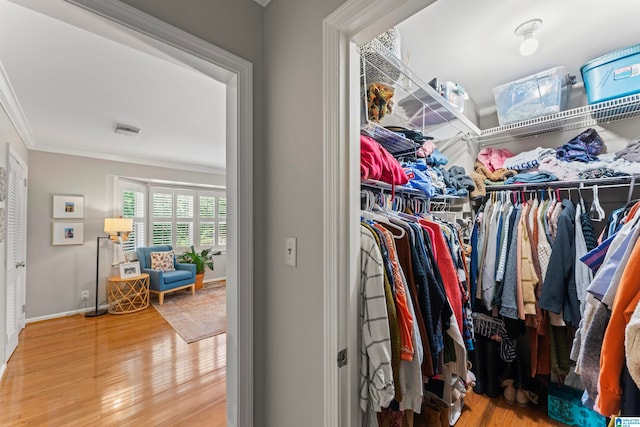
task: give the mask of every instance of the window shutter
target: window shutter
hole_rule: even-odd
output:
[[[172,245],[172,224],[163,222],[163,223],[158,222],[154,222],[152,228],[153,226],[152,235],[152,245]]]
[[[221,218],[226,218],[226,213],[227,209],[226,198],[224,197],[219,197],[218,200],[218,217]]]
[[[221,246],[225,246],[227,243],[227,231],[226,222],[219,222],[218,225],[218,245]]]
[[[193,222],[178,222],[176,225],[176,247],[190,247],[193,243]]]
[[[211,196],[199,196],[199,202],[200,218],[209,218],[213,219],[216,215],[215,202],[215,197]]]
[[[153,193],[152,198],[153,202],[152,209],[152,216],[156,218],[171,218],[173,211],[173,202],[172,204],[173,195],[170,193]]]
[[[127,240],[122,243],[122,250],[125,252],[135,251],[139,247],[145,246],[145,195],[144,191],[129,189],[123,189],[121,193],[122,199],[122,217],[133,219],[133,226],[131,231]]]
[[[215,237],[215,222],[200,222],[200,233],[199,237],[200,241],[200,245],[205,246],[213,246],[216,244]]]
[[[194,199],[192,195],[181,194],[177,194],[176,199],[176,218],[193,218],[194,214]]]

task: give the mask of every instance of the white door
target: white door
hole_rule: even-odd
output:
[[[8,360],[17,346],[19,334],[25,325],[25,314],[24,310],[25,298],[25,270],[26,248],[26,164],[10,149],[9,156],[7,179],[6,216],[7,214],[6,232],[7,298],[7,344],[5,360]]]

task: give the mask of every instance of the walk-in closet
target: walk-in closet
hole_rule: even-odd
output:
[[[360,132],[360,172],[358,328],[358,396],[361,426],[470,426],[496,424],[604,426],[616,422],[640,422],[640,266],[640,215],[640,34],[633,20],[640,15],[640,5],[629,1],[514,2],[503,0],[490,4],[461,0],[440,0],[359,46]]]

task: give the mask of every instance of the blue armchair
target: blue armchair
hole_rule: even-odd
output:
[[[172,251],[172,245],[158,245],[149,247],[139,247],[136,251],[142,273],[148,273],[150,277],[150,292],[157,293],[159,297],[159,304],[162,305],[164,300],[164,294],[182,289],[191,288],[192,294],[195,294],[195,284],[196,266],[193,264],[180,263],[176,262],[174,253],[174,262],[175,270],[171,271],[164,271],[151,269],[151,252],[159,252]]]

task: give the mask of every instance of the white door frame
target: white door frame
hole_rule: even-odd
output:
[[[359,206],[359,138],[360,118],[359,57],[356,46],[369,40],[437,0],[348,0],[323,21],[323,129],[324,237],[323,241],[325,325],[324,342],[325,355],[324,366],[326,374],[324,384],[325,426],[357,426],[359,419],[359,382],[358,361],[360,354],[358,343],[358,280],[360,273],[357,261],[360,249],[358,218]],[[338,351],[347,348],[348,362],[345,368],[339,369],[336,362]]]
[[[226,178],[228,208],[227,217],[228,236],[227,255],[227,315],[228,321],[227,344],[227,382],[226,386],[227,406],[227,426],[253,426],[253,213],[253,68],[252,63],[123,3],[116,0],[64,0],[70,3],[152,38],[191,56],[208,62],[229,71],[233,75],[225,82],[227,87]],[[210,77],[220,79],[219,73]]]
[[[6,198],[4,215],[0,217],[0,221],[5,221],[6,227],[4,246],[5,247],[6,283],[7,295],[5,299],[5,305],[7,317],[5,333],[6,337],[4,353],[2,356],[4,361],[8,361],[10,357],[17,347],[19,334],[25,326],[25,317],[24,306],[26,298],[26,271],[25,267],[26,253],[27,191],[26,187],[27,167],[24,161],[8,142],[6,148],[6,180],[4,189]],[[11,195],[9,191],[13,173],[12,163],[16,162],[23,173],[20,177],[23,182],[17,181],[15,185],[24,187],[21,199],[17,202],[21,205],[15,207],[16,212],[9,212],[10,204],[9,199]],[[9,233],[14,233],[14,242],[22,242],[22,253],[10,261],[13,265],[8,262],[13,249],[9,247]],[[9,336],[8,328],[11,323],[8,313],[14,313],[15,328],[11,332],[12,336]],[[9,308],[11,302],[8,296],[11,282],[17,283],[13,290],[13,308]],[[14,225],[19,218],[21,226],[17,228],[9,222],[9,215],[15,216]]]

